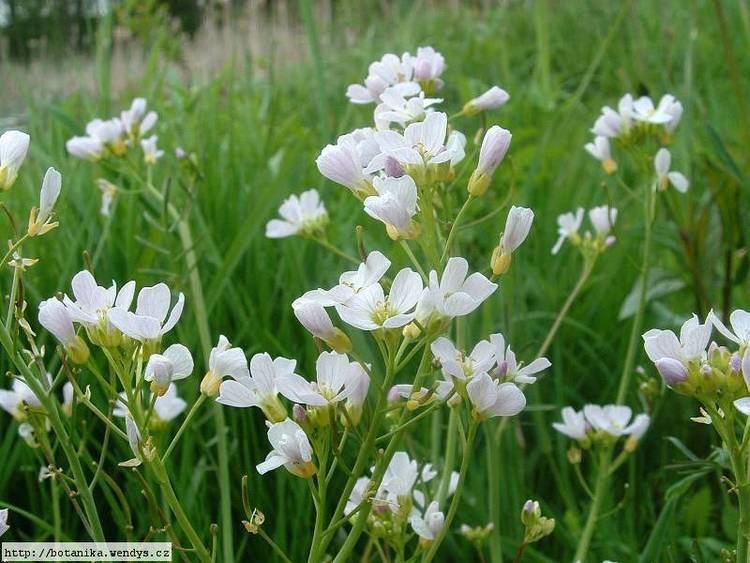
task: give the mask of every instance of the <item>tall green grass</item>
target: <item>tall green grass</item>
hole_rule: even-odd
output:
[[[99,281],[136,279],[140,284],[164,280],[183,291],[189,286],[180,243],[163,209],[149,207],[138,194],[119,196],[111,222],[98,214],[97,167],[66,156],[63,143],[103,108],[124,108],[135,95],[145,95],[159,113],[159,145],[195,151],[203,178],[192,187],[174,181],[177,161],[168,155],[157,166],[155,180],[187,193],[212,338],[223,332],[249,354],[260,351],[297,358],[306,373],[313,367],[316,350],[291,313],[290,302],[310,287],[329,286],[348,265],[304,240],[268,241],[263,227],[285,196],[313,186],[321,190],[332,218],[331,239],[345,240],[354,254],[354,227],[372,222],[344,190],[320,178],[314,157],[334,135],[370,123],[372,108],[348,105],[344,96],[345,85],[361,80],[371,59],[430,43],[448,59],[443,97],[457,104],[498,83],[513,96],[497,117],[514,134],[512,150],[487,196],[472,209],[469,221],[485,217],[499,235],[505,214],[496,211],[507,199],[534,208],[537,222],[498,293],[468,330],[472,340],[497,330],[509,335],[521,357],[528,357],[539,345],[580,272],[580,259],[569,249],[550,257],[559,212],[608,202],[620,208],[616,245],[602,259],[551,348],[552,373],[531,390],[531,407],[497,443],[490,424],[480,438],[457,523],[483,524],[499,516],[487,558],[510,561],[521,538],[520,509],[526,498],[536,498],[558,523],[554,535],[526,551],[525,561],[562,561],[571,558],[586,515],[587,499],[566,459],[567,444],[550,430],[561,406],[614,401],[630,325],[618,315],[637,278],[636,262],[642,229],[639,203],[613,181],[603,179],[597,164],[582,149],[601,105],[615,103],[624,92],[677,95],[687,109],[672,146],[676,165],[692,180],[688,196],[667,195],[670,213],[662,209],[656,223],[656,267],[673,290],[650,300],[644,326],[670,326],[692,312],[706,313],[709,307],[747,307],[748,121],[750,60],[746,2],[670,1],[590,2],[506,2],[484,9],[417,2],[372,3],[357,11],[348,6],[317,22],[310,2],[300,1],[312,52],[306,61],[254,60],[252,52],[219,70],[212,81],[187,85],[164,64],[153,67],[110,101],[83,94],[48,102],[30,92],[23,127],[32,134],[31,152],[18,183],[2,202],[21,219],[38,196],[43,171],[52,164],[64,174],[58,231],[27,246],[40,263],[24,275],[26,297],[32,310],[41,299],[63,290],[89,256]],[[654,423],[637,454],[621,469],[595,534],[592,560],[653,561],[717,560],[720,548],[732,545],[736,512],[724,493],[709,431],[688,421],[698,407],[672,394],[663,396],[651,366],[635,376],[628,403],[648,402]],[[285,471],[259,478],[254,469],[268,449],[260,413],[226,409],[235,560],[269,560],[273,555],[259,537],[248,535],[242,527],[241,476],[248,473],[251,499],[266,515],[265,531],[296,561],[306,556],[314,512],[305,487]],[[49,482],[36,483],[40,460],[18,438],[11,418],[0,413],[0,504],[12,504],[13,539],[54,538],[53,495],[62,496]],[[215,427],[209,410],[204,410],[174,453],[174,486],[198,531],[219,520],[220,492]],[[110,452],[106,467],[111,478],[98,494],[108,538],[145,538],[151,520],[137,480],[116,464],[127,456],[124,447]],[[62,538],[82,539],[86,536],[67,499],[59,498]],[[495,235],[461,248],[477,269],[484,267],[496,242]],[[444,561],[473,560],[470,544],[451,533],[441,554]],[[197,352],[200,348],[190,303],[174,337]],[[425,423],[407,447],[429,458],[432,424],[446,424],[448,418]],[[366,236],[366,247],[388,249],[395,261],[407,262],[400,249],[382,237]],[[80,410],[90,440],[101,440],[101,429]],[[470,141],[479,123],[457,120]],[[705,468],[704,478],[685,481],[686,469]],[[195,382],[180,388],[189,400],[199,393]],[[13,228],[4,217],[1,228],[9,235]],[[96,66],[106,74],[106,60]]]

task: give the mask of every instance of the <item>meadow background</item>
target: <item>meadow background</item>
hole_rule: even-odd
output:
[[[18,183],[0,201],[19,218],[35,203],[44,169],[54,165],[64,176],[57,231],[27,246],[41,262],[24,275],[26,298],[33,309],[42,298],[68,289],[69,278],[89,260],[99,281],[135,279],[140,285],[163,281],[190,294],[180,243],[164,212],[135,195],[119,196],[111,221],[98,214],[97,167],[68,157],[63,144],[95,116],[105,117],[127,107],[134,96],[144,96],[159,114],[159,145],[168,152],[155,169],[155,182],[169,182],[179,164],[172,152],[177,145],[196,155],[202,178],[193,185],[172,184],[171,190],[187,190],[200,276],[206,293],[212,334],[226,334],[249,355],[259,351],[296,358],[305,366],[314,365],[315,346],[291,313],[291,301],[311,287],[329,287],[349,264],[302,239],[266,240],[264,226],[284,198],[313,186],[321,192],[331,216],[330,239],[347,241],[353,254],[355,225],[372,223],[345,190],[321,178],[313,162],[322,147],[340,134],[370,123],[372,107],[347,104],[345,87],[364,78],[368,63],[384,54],[431,44],[447,58],[443,97],[456,107],[496,83],[511,93],[511,101],[494,117],[514,134],[511,150],[487,195],[470,212],[491,236],[462,246],[462,252],[478,269],[487,264],[504,219],[508,199],[537,213],[532,233],[497,292],[468,329],[470,341],[499,330],[510,336],[520,357],[532,357],[580,273],[580,257],[569,248],[551,257],[559,213],[606,203],[618,207],[617,244],[603,256],[548,354],[554,367],[529,393],[530,407],[497,442],[490,423],[484,427],[456,523],[497,526],[484,555],[489,561],[511,560],[521,538],[520,508],[527,497],[540,500],[545,514],[558,520],[554,534],[526,550],[524,561],[563,561],[572,557],[589,503],[565,457],[568,443],[550,429],[562,406],[613,402],[630,327],[628,297],[635,289],[642,230],[640,205],[582,149],[602,104],[615,105],[621,94],[675,95],[686,108],[672,148],[675,166],[692,180],[687,196],[668,192],[656,223],[656,257],[644,327],[674,327],[691,313],[749,307],[747,220],[750,202],[747,174],[750,140],[750,7],[745,0],[424,2],[302,2],[216,6],[192,37],[181,33],[156,2],[126,4],[119,14],[98,23],[88,48],[76,52],[38,45],[27,61],[0,58],[0,128],[19,128],[32,134],[31,150]],[[594,538],[591,561],[717,561],[720,548],[733,544],[736,512],[726,496],[710,430],[688,420],[698,414],[695,402],[663,391],[658,375],[640,351],[629,405],[652,412],[653,424],[635,456],[621,469]],[[314,512],[305,487],[284,471],[260,478],[253,469],[268,451],[261,414],[252,410],[225,409],[230,456],[228,484],[217,473],[215,424],[210,410],[204,410],[175,453],[173,483],[197,530],[219,520],[220,486],[230,490],[234,527],[222,537],[223,559],[263,561],[273,557],[264,542],[243,530],[240,478],[247,473],[252,501],[267,515],[264,528],[294,560],[305,559]],[[40,460],[22,442],[10,417],[0,412],[0,504],[11,506],[14,539],[84,538],[85,534],[65,498],[53,515],[54,484],[37,482]],[[120,539],[135,520],[134,537],[144,537],[145,507],[136,479],[115,464],[127,454],[114,449],[101,503],[109,507],[106,536]],[[193,347],[199,372],[204,364],[189,302],[174,339]],[[445,562],[479,558],[464,538],[450,533],[440,555]],[[441,456],[429,424],[407,445],[431,459]],[[408,262],[398,246],[371,235],[365,240],[368,249],[388,249],[395,261]],[[454,124],[468,135],[471,155],[477,122],[465,119]],[[198,377],[180,390],[187,399],[198,395]],[[2,213],[0,231],[9,239],[14,228]],[[102,429],[92,428],[87,440],[96,440]]]

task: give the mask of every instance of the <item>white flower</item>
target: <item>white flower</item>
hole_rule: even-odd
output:
[[[65,295],[63,301],[73,321],[83,324],[87,330],[90,338],[96,345],[117,346],[121,341],[121,333],[109,321],[109,315],[114,306],[125,311],[130,308],[135,293],[135,282],[131,281],[127,283],[118,291],[114,282],[109,288],[99,287],[91,272],[84,270],[75,275],[71,281],[71,285],[75,302]]]
[[[651,329],[643,335],[644,347],[648,357],[654,364],[667,385],[673,386],[683,382],[687,379],[688,373],[687,369],[690,363],[703,361],[706,355],[706,348],[711,337],[712,325],[710,321],[700,324],[698,317],[694,315],[682,325],[679,338],[670,330]]]
[[[450,340],[444,337],[438,337],[431,345],[431,351],[439,363],[445,375],[462,380],[469,378],[476,374],[487,372],[495,362],[494,348],[490,342],[486,340],[479,341],[468,356],[458,350]]]
[[[379,60],[370,64],[367,77],[363,85],[353,84],[347,88],[346,95],[353,104],[365,104],[379,101],[381,95],[388,87],[399,83],[410,82],[413,77],[413,64],[410,57],[406,54],[400,58],[396,55],[388,53]]]
[[[283,202],[279,209],[279,214],[282,219],[273,219],[266,224],[266,238],[283,238],[298,234],[309,235],[323,228],[328,223],[328,217],[325,206],[320,199],[317,190],[312,189],[302,193],[298,196],[293,194]]]
[[[625,429],[624,434],[628,435],[632,439],[639,442],[645,434],[649,427],[651,419],[648,415],[643,413],[636,416],[631,424]]]
[[[30,135],[13,129],[0,135],[0,191],[5,191],[11,188],[17,178],[19,170],[26,156],[30,142]]]
[[[41,403],[28,385],[20,379],[14,378],[12,384],[12,390],[0,389],[0,407],[7,412],[17,420],[22,422],[26,417],[24,410],[24,405],[34,408],[41,408]]]
[[[323,176],[351,190],[356,195],[364,196],[372,193],[371,181],[373,175],[365,170],[372,160],[381,151],[373,136],[374,132],[370,129],[358,129],[338,138],[336,145],[327,145],[316,159],[316,165]]]
[[[292,305],[295,316],[302,325],[314,336],[320,339],[337,352],[347,352],[351,350],[351,342],[344,332],[333,324],[321,301],[330,305],[334,304],[325,297],[310,298],[303,296],[294,301]],[[313,295],[312,291],[305,295]]]
[[[140,446],[141,442],[141,434],[129,413],[125,414],[125,421],[127,438],[132,451],[135,456],[135,462],[131,464],[135,466],[140,464],[142,460],[141,455],[141,450]]]
[[[316,301],[325,307],[341,304],[345,304],[357,294],[363,290],[379,282],[391,265],[390,260],[379,251],[372,251],[367,255],[366,260],[359,265],[357,270],[344,272],[339,278],[339,284],[329,290],[314,290],[303,295],[300,299]]]
[[[623,132],[628,125],[629,120],[625,120],[621,114],[606,105],[602,110],[602,114],[596,121],[591,131],[595,134],[597,138],[601,137],[608,138],[616,138]]]
[[[575,440],[582,440],[586,438],[588,427],[583,411],[577,412],[572,407],[568,406],[563,408],[561,412],[562,418],[562,422],[556,422],[552,424],[553,428],[559,432]]]
[[[101,201],[100,214],[106,217],[111,216],[111,208],[118,189],[114,184],[100,177],[96,182],[101,194]]]
[[[448,146],[446,138],[447,130],[447,114],[440,112],[434,112],[427,115],[424,121],[411,124],[407,126],[402,134],[395,131],[378,131],[374,136],[381,152],[373,158],[365,170],[368,174],[384,169],[388,157],[395,159],[409,171],[420,172],[429,167],[452,162],[463,150],[459,143],[454,142],[452,146]]]
[[[157,142],[158,138],[155,134],[150,137],[143,139],[140,142],[144,156],[144,160],[147,165],[154,165],[157,161],[164,153],[164,151],[157,148]]]
[[[154,405],[154,414],[158,419],[156,422],[166,423],[178,417],[187,407],[187,402],[178,396],[176,384],[172,383],[167,388],[164,394],[156,399]]]
[[[494,357],[497,363],[497,368],[495,375],[504,381],[512,381],[516,383],[527,384],[533,384],[536,380],[535,375],[551,366],[551,362],[545,357],[537,358],[527,365],[518,364],[516,357],[509,344],[507,346],[503,335],[498,333],[490,336],[490,341],[494,349]]]
[[[6,507],[6,509],[0,509],[0,537],[4,535],[8,531],[10,527],[9,528],[8,521],[9,511]]]
[[[588,211],[589,219],[597,234],[602,238],[606,238],[609,234],[616,221],[618,210],[605,205],[592,208]]]
[[[278,383],[282,378],[293,374],[296,366],[296,361],[280,357],[273,359],[266,353],[259,353],[252,357],[250,363],[250,375],[247,375],[245,367],[237,354],[226,363],[226,368],[221,370],[227,372],[232,378],[221,383],[217,402],[228,406],[244,408],[259,407],[269,419],[276,422],[283,420],[286,416],[286,411],[277,396],[279,391]],[[219,369],[218,358],[215,368]]]
[[[432,501],[428,506],[423,516],[416,515],[411,517],[409,521],[412,528],[417,535],[424,540],[429,541],[435,540],[442,530],[444,526],[444,514],[440,511],[438,501]]]
[[[120,119],[124,129],[131,138],[137,138],[150,130],[155,124],[158,118],[157,114],[153,111],[147,112],[147,101],[143,98],[135,98],[132,103],[130,108],[121,113]]]
[[[484,194],[488,188],[493,174],[504,158],[510,146],[512,135],[509,131],[498,126],[494,125],[485,133],[480,150],[478,164],[469,181],[468,190],[471,195],[478,197]]]
[[[681,193],[685,193],[689,187],[689,181],[682,173],[674,171],[670,171],[671,161],[671,154],[669,150],[665,148],[660,148],[655,157],[654,164],[657,178],[655,188],[664,191],[671,185]]]
[[[740,346],[742,352],[750,346],[750,312],[738,309],[731,313],[729,319],[732,331],[726,326],[712,310],[708,315],[707,322],[710,322],[724,337]]]
[[[313,450],[305,433],[299,425],[290,419],[285,420],[269,426],[268,438],[273,448],[264,461],[256,466],[257,471],[262,475],[283,465],[289,472],[300,477],[309,478],[317,471],[312,461]]]
[[[152,382],[151,391],[160,396],[166,392],[172,382],[186,378],[191,375],[194,367],[194,362],[189,350],[183,344],[173,344],[166,349],[162,354],[152,354],[149,359],[144,371],[144,381]]]
[[[425,47],[418,47],[416,57],[405,53],[404,58],[411,63],[414,73],[414,79],[424,84],[428,83],[435,89],[439,89],[443,86],[443,82],[440,78],[445,68],[445,62],[444,57],[431,46]]]
[[[138,295],[135,313],[116,307],[109,312],[109,321],[124,334],[140,342],[157,341],[174,327],[181,316],[184,306],[184,293],[179,293],[177,301],[170,311],[171,299],[171,292],[164,282],[154,286],[142,288]]]
[[[500,241],[500,245],[504,253],[510,254],[514,251],[526,240],[533,222],[534,214],[530,208],[512,206],[507,217],[504,231]]]
[[[417,234],[412,219],[417,211],[417,188],[413,179],[409,175],[404,175],[399,178],[388,177],[384,178],[378,177],[373,178],[373,185],[378,194],[364,199],[364,210],[370,216],[381,221],[386,225],[389,236],[395,240],[402,238],[413,238]]]
[[[409,268],[405,268],[398,272],[393,281],[387,299],[381,285],[376,283],[359,292],[344,305],[337,305],[336,309],[339,315],[344,322],[362,330],[370,331],[382,328],[391,329],[403,327],[414,319],[415,315],[414,308],[423,291],[423,284],[420,276]]]
[[[467,277],[469,265],[463,257],[453,257],[448,260],[440,280],[435,270],[429,272],[429,283],[417,307],[417,317],[423,325],[432,318],[445,319],[468,315],[476,309],[499,287],[480,273],[476,272]]]
[[[208,370],[201,381],[200,388],[201,393],[210,397],[216,397],[219,393],[223,377],[229,376],[238,381],[250,378],[247,360],[243,351],[237,347],[232,347],[229,341],[224,335],[220,335],[217,345],[210,351]]]
[[[73,407],[74,399],[74,388],[71,382],[67,382],[63,385],[62,390],[63,399],[62,406],[63,411],[67,416],[71,416]]]
[[[62,302],[56,298],[50,298],[41,302],[39,306],[38,320],[43,327],[54,335],[61,344],[66,348],[73,346],[77,338],[73,324],[71,314]]]
[[[669,94],[665,94],[661,99],[658,105],[659,111],[663,112],[671,116],[671,121],[665,125],[665,128],[668,133],[673,133],[681,120],[683,112],[683,106],[675,97]]]
[[[464,105],[463,113],[468,116],[472,116],[484,111],[488,111],[494,109],[499,108],[506,104],[510,98],[509,94],[504,90],[497,86],[492,86],[491,88],[479,96],[471,100]]]
[[[97,118],[89,122],[86,127],[87,137],[99,140],[102,144],[111,148],[115,152],[122,150],[122,136],[124,132],[123,124],[117,117],[109,120],[102,120]]]
[[[370,377],[364,367],[357,362],[349,369],[348,380],[345,384],[347,389],[347,397],[345,406],[348,414],[344,421],[345,425],[350,422],[355,425],[359,423],[362,415],[362,410],[369,390],[370,382]]]
[[[298,403],[315,407],[323,407],[334,404],[347,399],[355,388],[348,384],[358,385],[361,368],[357,362],[350,362],[346,355],[333,352],[323,352],[318,357],[316,364],[316,381],[311,383],[295,373],[287,373],[277,378],[277,385],[280,393],[289,400]]]
[[[611,155],[609,140],[607,136],[597,135],[592,143],[588,143],[584,146],[585,150],[595,158],[600,161],[605,172],[612,175],[617,169],[617,164],[614,160]]]
[[[345,516],[349,516],[365,499],[365,495],[370,484],[371,480],[366,477],[359,477],[354,486],[345,506],[344,513]]]
[[[575,214],[571,212],[560,215],[557,220],[558,224],[558,233],[559,237],[552,250],[552,255],[557,254],[565,241],[567,239],[578,237],[578,232],[582,224],[584,216],[584,209],[579,207],[576,211]]]
[[[66,150],[73,156],[80,159],[95,161],[103,157],[105,149],[104,144],[97,138],[86,136],[76,136],[66,141]]]
[[[391,124],[395,123],[402,127],[414,121],[420,121],[424,119],[430,107],[444,100],[437,98],[427,98],[415,83],[404,83],[387,88],[381,95],[381,102],[374,111],[374,120],[378,130],[388,130]]]
[[[59,224],[50,222],[53,209],[61,190],[61,185],[62,179],[60,173],[51,166],[46,172],[40,193],[40,207],[32,209],[29,219],[28,228],[28,232],[29,236],[35,236],[42,235],[55,228]]]
[[[622,405],[607,405],[603,406],[590,404],[585,406],[583,410],[586,420],[593,430],[603,432],[611,436],[616,437],[634,434],[637,439],[644,434],[648,426],[649,419],[647,415],[642,415],[633,420],[632,424],[629,424],[632,416],[632,411],[630,407]]]
[[[406,452],[398,451],[394,453],[382,479],[377,495],[378,498],[386,499],[388,503],[392,505],[392,509],[398,507],[398,502],[399,498],[411,498],[412,494],[413,488],[419,476],[418,464],[416,460],[411,460]]]
[[[526,404],[526,399],[521,390],[513,383],[508,382],[500,383],[490,377],[485,372],[472,378],[466,386],[466,390],[474,409],[474,414],[479,420],[499,416],[513,416],[521,412]]]
[[[654,107],[653,100],[648,96],[643,96],[632,102],[632,118],[637,121],[660,125],[664,125],[670,123],[673,119],[673,115],[667,111],[669,105],[660,103],[658,107]]]

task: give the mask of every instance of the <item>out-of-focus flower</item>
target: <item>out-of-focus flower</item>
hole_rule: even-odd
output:
[[[286,418],[286,410],[278,397],[280,379],[293,374],[296,366],[296,361],[280,357],[273,359],[266,353],[259,353],[252,357],[250,363],[250,376],[245,375],[241,365],[233,373],[228,373],[232,378],[221,383],[217,402],[228,406],[244,408],[259,407],[271,422],[280,422]]]
[[[491,88],[479,96],[466,103],[463,108],[463,113],[468,116],[473,116],[485,111],[487,111],[501,107],[507,103],[511,96],[504,90],[497,86],[492,86]]]
[[[512,138],[511,132],[496,125],[494,125],[486,132],[481,145],[478,164],[471,177],[468,184],[468,190],[471,195],[478,198],[486,192],[490,184],[491,178],[497,168],[503,160],[510,146]]]
[[[558,233],[559,237],[552,250],[553,255],[558,253],[566,239],[574,239],[579,237],[579,231],[581,227],[584,216],[584,209],[579,207],[576,210],[575,214],[571,212],[560,215],[557,220],[558,224]]]
[[[152,165],[156,164],[157,160],[163,156],[164,151],[157,148],[158,137],[155,135],[150,136],[152,137],[142,139],[140,142],[144,157],[144,160],[147,165]]]
[[[147,111],[147,101],[143,98],[134,98],[129,109],[121,112],[120,118],[124,131],[128,134],[131,139],[135,140],[141,137],[150,130],[151,130],[156,123],[158,116],[154,111]]]
[[[604,170],[608,174],[612,174],[617,171],[617,164],[611,155],[609,139],[604,136],[596,136],[594,141],[585,145],[584,149],[595,158],[600,161]]]
[[[655,157],[654,163],[657,180],[656,181],[655,188],[661,191],[665,191],[671,185],[681,193],[685,193],[689,187],[689,182],[685,176],[679,172],[670,170],[671,162],[671,154],[669,150],[665,148],[660,148]]]
[[[24,410],[24,405],[34,408],[41,408],[41,403],[28,385],[19,378],[14,378],[12,384],[11,390],[0,389],[0,407],[14,417],[17,421],[22,422],[26,419],[26,414]]]
[[[380,61],[376,61],[369,65],[368,74],[363,84],[353,84],[348,86],[346,95],[353,104],[366,104],[380,101],[380,96],[387,88],[396,84],[411,82],[414,74],[413,63],[410,56],[406,54],[401,57],[388,53],[383,56]],[[414,87],[419,91],[419,84],[413,83]]]
[[[610,233],[617,219],[618,210],[605,205],[592,208],[588,213],[589,219],[598,236],[603,239],[608,239]],[[615,241],[610,239],[607,244],[610,244]]]
[[[106,217],[111,216],[111,208],[118,190],[117,186],[103,178],[99,178],[96,182],[98,188],[101,194],[101,201],[100,214]]]
[[[425,544],[429,544],[437,538],[444,526],[444,515],[440,510],[439,505],[437,501],[432,501],[428,506],[423,515],[412,515],[409,521],[411,526],[414,531],[420,538],[420,543]]]
[[[405,54],[403,58],[410,62],[414,73],[414,79],[418,81],[424,91],[430,93],[441,89],[443,85],[442,79],[440,78],[445,68],[445,61],[442,55],[429,45],[425,47],[418,47],[416,56]]]
[[[322,231],[328,223],[328,217],[325,206],[320,199],[317,190],[312,189],[301,193],[300,196],[293,194],[283,202],[279,209],[279,214],[282,219],[273,219],[266,224],[266,238],[282,238],[295,235],[312,236]]]
[[[441,277],[434,270],[429,273],[429,283],[417,306],[417,318],[424,327],[431,320],[449,319],[470,314],[496,290],[498,286],[479,272],[468,275],[469,264],[463,257],[452,257],[447,262]]]
[[[577,411],[570,406],[566,406],[561,410],[562,422],[556,422],[552,424],[553,428],[559,432],[575,440],[581,441],[587,439],[587,432],[589,428],[583,411]]]
[[[99,139],[87,136],[76,136],[66,141],[66,150],[73,156],[80,159],[94,161],[101,159],[104,156],[105,150],[104,144]]]
[[[10,189],[16,180],[20,168],[26,156],[30,142],[30,135],[13,129],[0,135],[0,191],[6,191]]]
[[[313,451],[307,436],[300,426],[292,420],[287,418],[281,422],[269,425],[268,438],[273,448],[264,461],[256,466],[258,473],[264,474],[279,467],[284,466],[290,473],[303,478],[311,478],[317,470],[312,461],[312,455]]]
[[[362,330],[370,331],[383,328],[390,329],[403,327],[414,319],[415,315],[414,308],[423,291],[423,284],[420,276],[409,268],[405,268],[398,272],[393,281],[387,299],[379,282],[359,292],[344,305],[337,305],[337,311],[344,322]]]
[[[55,298],[50,298],[40,303],[39,307],[38,320],[43,327],[54,335],[61,344],[72,361],[78,364],[82,364],[88,361],[90,354],[88,347],[81,337],[77,336],[73,324],[73,320],[69,311],[65,305],[59,300]]]
[[[367,214],[385,224],[389,236],[394,240],[415,238],[418,234],[418,230],[412,219],[417,211],[417,187],[412,178],[406,174],[398,178],[387,177],[385,178],[375,177],[372,183],[378,195],[367,197],[364,201],[364,209]]]
[[[29,236],[40,236],[48,232],[58,226],[58,222],[51,222],[52,214],[55,204],[60,194],[62,178],[58,171],[51,167],[49,167],[45,175],[40,193],[40,203],[39,208],[33,208],[30,213],[28,225],[28,232]]]

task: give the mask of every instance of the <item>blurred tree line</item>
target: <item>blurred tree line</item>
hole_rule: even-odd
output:
[[[26,63],[39,56],[62,58],[72,52],[84,53],[93,50],[96,40],[97,28],[109,13],[113,14],[115,24],[126,34],[137,37],[147,34],[154,26],[167,25],[175,27],[189,37],[193,36],[208,17],[215,11],[225,10],[229,6],[240,9],[249,0],[0,0],[0,59]],[[274,0],[268,0],[259,3],[269,10]]]

